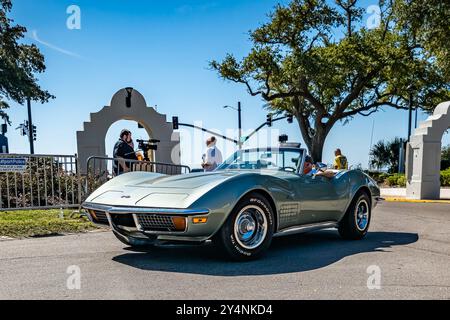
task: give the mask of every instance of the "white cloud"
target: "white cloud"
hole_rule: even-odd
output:
[[[36,30],[33,30],[31,33],[31,38],[35,41],[51,49],[63,54],[76,58],[82,58],[81,56],[76,53],[72,52],[56,46],[50,43],[44,41],[40,39],[39,38]]]

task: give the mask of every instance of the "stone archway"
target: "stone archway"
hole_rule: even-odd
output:
[[[166,116],[155,111],[153,107],[148,107],[144,98],[138,91],[131,88],[126,88],[118,91],[112,98],[110,106],[105,106],[98,112],[90,114],[90,122],[84,122],[83,131],[77,131],[77,144],[79,164],[80,170],[83,174],[87,172],[86,163],[87,159],[91,156],[106,156],[105,147],[105,140],[108,130],[112,124],[120,120],[129,120],[136,121],[144,127],[150,137],[161,141],[158,145],[158,149],[155,153],[155,159],[159,162],[175,164],[180,164],[180,155],[179,146],[180,138],[179,133],[173,131],[172,123],[166,121]]]
[[[414,199],[440,199],[440,169],[442,138],[444,133],[450,126],[450,101],[439,104],[436,108],[433,114],[426,121],[422,122],[411,137],[407,149],[406,161],[407,165],[407,188],[406,192],[407,198]]]

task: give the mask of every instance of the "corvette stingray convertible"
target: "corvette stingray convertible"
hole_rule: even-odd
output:
[[[306,151],[298,146],[281,146],[272,148],[239,150],[212,172],[171,176],[148,172],[132,172],[121,175],[107,182],[89,196],[82,206],[90,220],[96,224],[109,226],[117,238],[128,246],[139,248],[148,248],[155,244],[172,243],[201,243],[211,240],[233,260],[248,260],[260,257],[269,247],[273,237],[327,228],[336,228],[344,239],[362,239],[368,231],[372,210],[380,199],[380,191],[374,180],[359,170],[336,171],[332,176],[303,174]]]

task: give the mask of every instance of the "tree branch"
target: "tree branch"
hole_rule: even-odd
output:
[[[363,107],[351,110],[343,113],[341,119],[358,114],[365,116],[368,116],[375,112],[377,112],[379,107],[385,106],[389,106],[400,110],[408,110],[408,107],[404,107],[398,104],[392,102],[386,101],[380,101],[378,102],[372,103]],[[369,111],[369,113],[364,113],[364,111]],[[375,110],[370,110],[373,109]]]

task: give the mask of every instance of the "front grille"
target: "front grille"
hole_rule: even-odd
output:
[[[98,223],[105,224],[109,225],[109,222],[107,217],[106,212],[102,211],[99,211],[95,210],[94,213],[97,219],[96,220]]]
[[[177,231],[171,216],[164,215],[150,214],[137,214],[137,218],[140,225],[145,231]]]
[[[113,224],[117,226],[131,227],[134,228],[136,227],[132,214],[110,214],[110,217]]]

